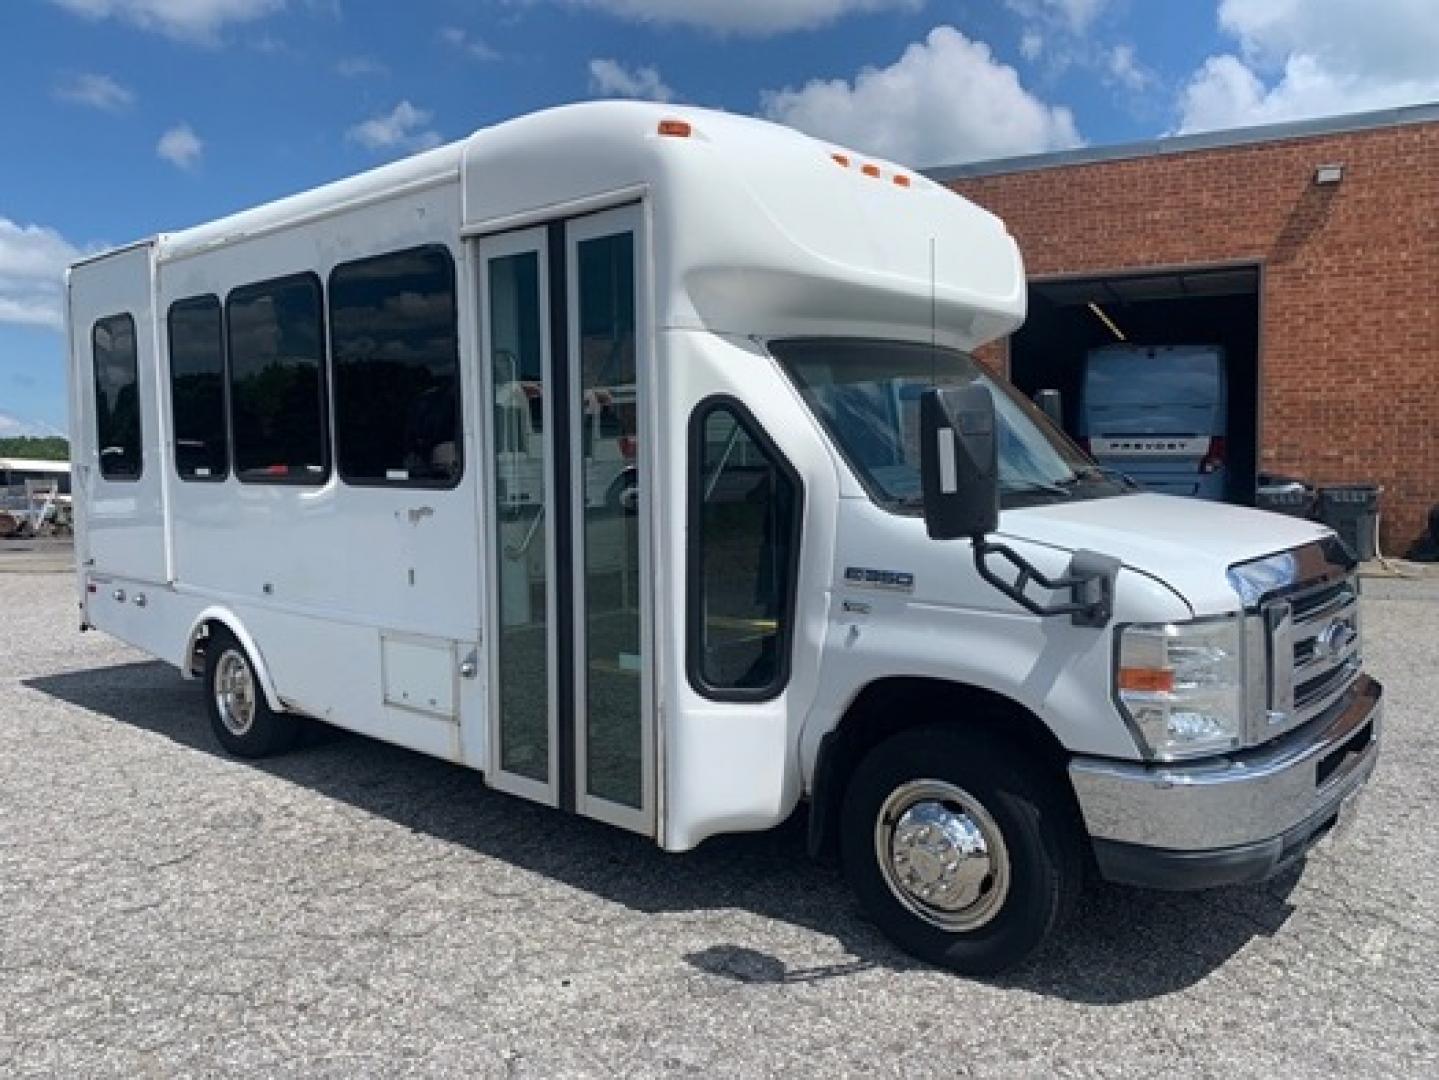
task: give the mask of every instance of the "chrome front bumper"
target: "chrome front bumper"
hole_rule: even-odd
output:
[[[1371,678],[1362,675],[1326,715],[1268,745],[1251,751],[1197,763],[1146,765],[1080,757],[1070,762],[1070,776],[1102,875],[1111,880],[1161,888],[1197,888],[1265,879],[1296,859],[1329,830],[1342,808],[1370,777],[1377,761],[1382,714],[1382,687]]]

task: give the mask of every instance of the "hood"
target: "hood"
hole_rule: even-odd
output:
[[[1001,516],[1000,533],[1008,537],[1072,551],[1086,548],[1118,558],[1127,567],[1149,575],[1174,589],[1199,616],[1235,611],[1240,601],[1225,574],[1234,565],[1309,543],[1329,534],[1329,530],[1312,522],[1249,508],[1149,493],[1006,510]]]

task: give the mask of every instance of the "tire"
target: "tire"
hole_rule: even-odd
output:
[[[235,756],[256,759],[283,753],[293,745],[299,733],[300,721],[295,715],[273,711],[267,703],[252,661],[243,646],[227,630],[213,629],[209,635],[205,657],[205,680],[208,710],[213,732],[224,749]]]
[[[1058,783],[1027,764],[1034,759],[1006,743],[952,728],[928,727],[901,733],[874,748],[858,765],[847,787],[840,820],[843,869],[857,898],[878,927],[900,947],[925,962],[970,975],[996,974],[1020,965],[1063,923],[1083,887],[1085,868],[1083,836]]]

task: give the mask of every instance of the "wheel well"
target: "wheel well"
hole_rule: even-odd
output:
[[[202,677],[205,673],[205,667],[209,644],[217,631],[228,634],[234,634],[222,619],[213,617],[203,620],[193,632],[186,659],[188,672],[193,677]]]
[[[189,642],[186,660],[186,670],[191,677],[200,677],[204,672],[208,644],[213,626],[221,625],[217,620],[210,619],[203,622],[195,629]]]
[[[812,856],[829,859],[836,855],[839,811],[850,776],[869,750],[901,731],[950,722],[985,738],[1010,743],[1015,749],[1060,780],[1075,814],[1079,810],[1065,771],[1069,756],[1050,729],[1029,710],[997,693],[972,686],[929,678],[894,677],[878,680],[865,687],[847,709],[839,724],[821,739],[810,800],[809,847]]]

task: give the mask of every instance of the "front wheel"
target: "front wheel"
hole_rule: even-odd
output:
[[[877,746],[858,766],[848,786],[841,816],[844,871],[863,906],[883,932],[910,953],[927,962],[967,974],[992,974],[1015,967],[1033,952],[1063,920],[1082,886],[1084,871],[1082,839],[1067,803],[1017,748],[956,729],[934,727],[902,733]]]

